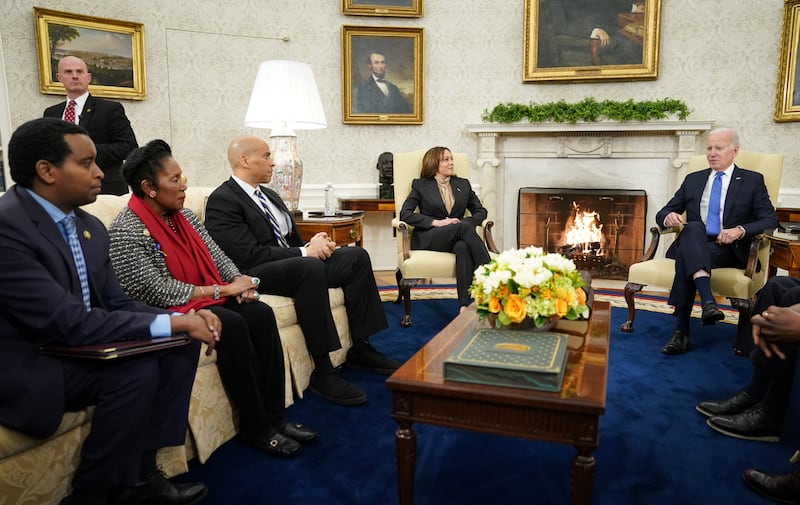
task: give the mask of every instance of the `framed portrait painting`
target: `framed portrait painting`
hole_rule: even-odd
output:
[[[342,4],[342,13],[349,15],[393,17],[423,17],[423,0],[341,0]]]
[[[800,0],[786,0],[784,6],[778,68],[776,98],[774,120],[778,122],[800,121],[800,73],[798,73],[798,52],[800,48]]]
[[[423,124],[423,28],[349,26],[342,27],[342,38],[343,124]]]
[[[146,98],[143,24],[55,11],[34,7],[36,32],[40,91],[47,94],[65,94],[64,88],[56,79],[58,61],[65,56],[76,56],[85,61],[92,78],[89,88],[91,94],[102,97],[142,100]]]
[[[631,80],[650,80],[658,78],[658,67],[661,0],[525,0],[524,19],[523,82],[565,82]]]

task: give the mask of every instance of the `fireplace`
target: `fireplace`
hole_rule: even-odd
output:
[[[689,157],[704,150],[703,135],[714,125],[712,120],[663,121],[636,122],[554,123],[474,124],[465,126],[467,131],[475,135],[476,144],[474,184],[491,220],[495,221],[494,238],[500,250],[517,246],[517,218],[519,189],[528,187],[601,189],[644,190],[647,196],[646,224],[655,225],[655,212],[669,200],[685,176]],[[607,237],[612,237],[613,219],[606,221],[606,214],[601,213]],[[655,254],[661,258],[671,240],[667,239]],[[620,233],[620,240],[634,233]]]
[[[549,252],[561,253],[573,260],[579,269],[590,271],[593,277],[617,279],[627,279],[628,266],[641,259],[644,248],[647,201],[646,191],[640,190],[542,188],[526,187],[519,189],[517,220],[517,247],[538,246]]]

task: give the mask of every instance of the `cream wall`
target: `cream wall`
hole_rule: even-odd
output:
[[[800,206],[800,148],[797,141],[800,123],[777,124],[772,121],[782,9],[781,0],[754,2],[750,0],[662,0],[659,80],[642,82],[578,84],[521,84],[523,0],[425,0],[425,16],[416,20],[342,15],[338,0],[232,0],[221,2],[175,0],[97,1],[0,0],[0,34],[4,48],[12,127],[39,115],[46,106],[58,102],[61,97],[39,94],[32,6],[145,23],[147,101],[124,101],[140,143],[159,136],[172,144],[176,157],[196,185],[216,185],[228,174],[223,151],[232,135],[249,132],[267,135],[267,131],[244,128],[243,118],[259,61],[277,58],[302,60],[312,64],[329,124],[327,129],[298,133],[308,187],[302,197],[308,207],[315,189],[329,180],[336,185],[338,196],[375,196],[377,189],[376,159],[384,151],[400,152],[440,144],[476,156],[476,141],[463,125],[480,122],[481,111],[503,101],[575,101],[589,95],[599,99],[681,98],[692,108],[692,119],[710,119],[740,130],[744,148],[787,153],[780,204]],[[341,28],[342,24],[424,27],[424,126],[358,126],[341,124]],[[288,36],[289,42],[269,38]]]

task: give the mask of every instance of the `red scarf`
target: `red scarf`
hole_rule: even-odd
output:
[[[141,220],[163,256],[167,269],[176,280],[199,286],[206,285],[225,285],[205,243],[181,212],[171,212],[170,219],[175,227],[175,231],[139,197],[132,194],[127,207]],[[195,300],[191,300],[185,304],[169,307],[170,310],[183,313],[213,305],[223,304],[227,299],[200,298]]]

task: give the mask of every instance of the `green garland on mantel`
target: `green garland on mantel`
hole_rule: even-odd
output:
[[[514,123],[525,120],[531,123],[542,122],[575,123],[579,121],[590,122],[597,122],[604,118],[609,120],[622,122],[631,121],[646,121],[667,118],[669,114],[676,114],[680,120],[686,120],[690,112],[688,106],[681,100],[666,98],[659,100],[636,101],[632,99],[622,102],[611,100],[597,101],[590,96],[577,103],[568,103],[563,100],[543,104],[531,103],[527,105],[516,103],[500,103],[491,110],[484,109],[481,118],[484,123]]]

